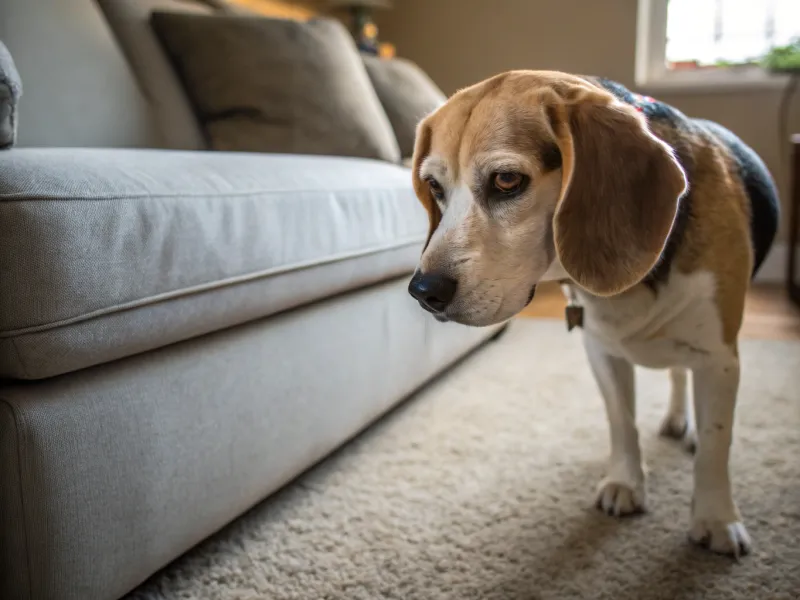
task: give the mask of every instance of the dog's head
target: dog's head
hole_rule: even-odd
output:
[[[685,175],[669,147],[649,131],[642,115],[607,92],[578,77],[556,72],[515,71],[496,76],[459,92],[419,124],[412,166],[414,190],[430,216],[429,237],[408,291],[439,319],[480,326],[503,322],[521,311],[532,299],[536,284],[548,273],[558,273],[593,294],[604,296],[620,293],[639,282],[658,263],[687,183]]]

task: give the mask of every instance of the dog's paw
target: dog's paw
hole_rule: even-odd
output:
[[[613,480],[607,477],[598,484],[595,506],[609,515],[618,517],[642,513],[645,509],[645,492],[643,484],[633,485],[615,479]]]
[[[714,552],[738,558],[750,553],[752,549],[752,541],[734,504],[723,510],[715,510],[713,504],[709,503],[704,506],[695,504],[689,532],[689,539],[693,542]]]
[[[685,450],[691,454],[696,453],[697,443],[697,434],[695,429],[688,421],[685,414],[667,414],[662,421],[659,430],[659,434],[664,437],[681,441]]]
[[[659,432],[661,436],[678,440],[682,440],[688,429],[688,421],[685,414],[670,413],[665,416],[660,425]]]
[[[752,549],[752,542],[744,525],[741,521],[727,522],[720,520],[702,520],[694,519],[689,534],[690,541],[714,552],[738,558],[750,553]]]
[[[687,430],[682,440],[682,444],[684,449],[690,454],[694,455],[697,451],[698,439],[696,430],[693,427]]]

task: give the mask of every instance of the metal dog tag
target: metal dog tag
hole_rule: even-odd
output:
[[[583,307],[576,304],[569,303],[565,309],[565,315],[567,326],[567,330],[570,331],[577,326],[578,327],[582,327],[583,323]]]
[[[567,284],[562,284],[562,290],[568,300],[565,309],[565,317],[568,331],[572,331],[575,327],[582,327],[583,323],[583,307],[579,304],[577,296],[571,286]]]

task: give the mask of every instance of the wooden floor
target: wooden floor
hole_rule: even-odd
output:
[[[742,337],[781,340],[800,340],[800,309],[790,302],[784,287],[759,285],[753,288],[747,298],[745,319],[742,329]],[[523,312],[520,316],[532,318],[545,318],[564,319],[565,299],[558,284],[548,284],[539,285],[533,302]]]

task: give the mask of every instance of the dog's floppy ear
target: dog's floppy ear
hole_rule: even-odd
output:
[[[576,283],[591,293],[606,296],[622,292],[641,281],[658,262],[672,227],[680,199],[686,190],[686,178],[670,147],[650,133],[644,118],[635,109],[599,92],[582,90],[568,98],[548,105],[547,112],[562,154],[562,178],[561,193],[553,219],[555,248],[562,266]]]
[[[431,127],[426,118],[418,124],[415,140],[415,146],[412,161],[412,169],[413,187],[418,198],[425,208],[428,213],[429,219],[429,229],[425,246],[426,248],[434,232],[440,223],[442,215],[440,210],[435,200],[431,195],[428,184],[420,178],[420,170],[422,163],[428,155],[430,151],[431,137]]]

